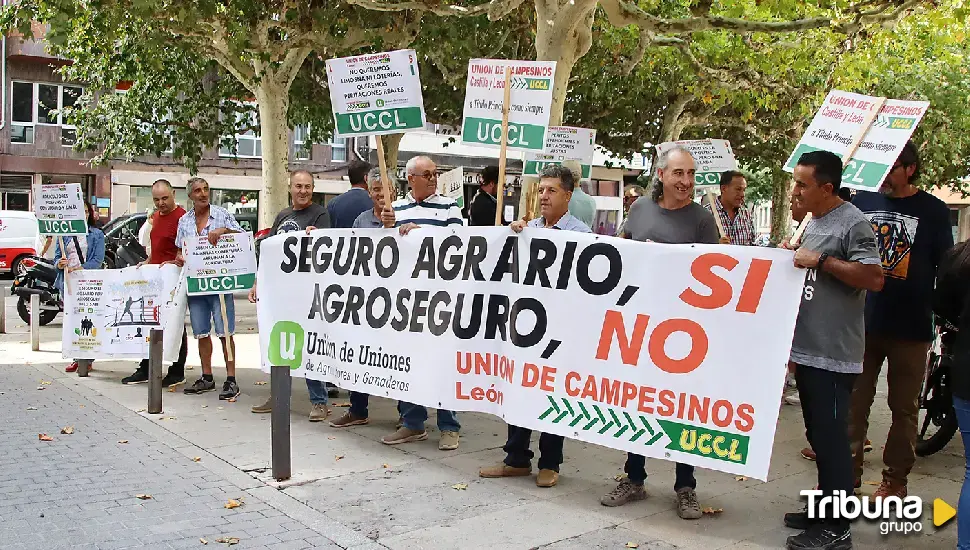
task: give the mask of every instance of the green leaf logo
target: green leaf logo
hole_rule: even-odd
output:
[[[272,365],[283,365],[288,366],[292,369],[298,369],[302,363],[302,351],[304,344],[305,332],[300,324],[292,321],[278,321],[274,326],[271,332],[268,353],[268,359]]]

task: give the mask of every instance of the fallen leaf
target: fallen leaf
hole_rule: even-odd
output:
[[[216,540],[217,543],[221,543],[229,545],[234,545],[239,543],[240,539],[237,537],[222,537]]]
[[[740,482],[746,481],[749,479],[745,476],[736,476],[735,479],[737,481],[742,481]]]
[[[53,441],[52,437],[46,434],[38,434],[38,439],[41,441]]]
[[[878,486],[880,485],[880,482],[874,481],[865,481],[863,482],[865,485]]]
[[[453,489],[458,490],[466,490],[469,484],[465,483],[460,483],[452,486]]]
[[[614,480],[619,482],[620,481],[627,478],[627,474],[625,473],[621,473],[623,474],[618,474],[614,476],[613,477]]]
[[[208,408],[208,405],[202,405],[201,408]]]
[[[232,397],[227,400],[228,402],[233,403],[237,401],[236,397]]]
[[[344,458],[344,455],[336,455],[335,458],[336,461],[338,461]]]
[[[237,500],[233,499],[229,499],[227,503],[223,506],[227,509],[233,509],[241,506],[243,504]]]
[[[39,410],[35,407],[27,407],[26,411],[27,410],[29,411],[34,410]]]
[[[334,436],[328,436],[328,440],[334,440],[337,438]]]
[[[195,462],[199,462],[201,461],[201,457],[194,457],[191,459]]]
[[[636,549],[634,548],[639,548],[639,544],[634,542],[628,542],[625,544],[625,548]]]
[[[206,545],[208,544],[208,542],[205,538],[201,538],[199,539],[201,544]]]
[[[174,386],[170,386],[167,391],[170,393],[174,393],[176,390],[176,386],[172,385]]]
[[[717,509],[710,507],[706,507],[702,509],[702,513],[705,514],[711,515],[715,515],[723,512],[723,508],[717,508]]]
[[[220,406],[216,408],[218,409],[216,410],[224,410],[224,407]]]
[[[72,426],[68,426],[61,429],[61,434],[63,434],[70,435],[74,433],[74,429]]]
[[[153,499],[152,495],[148,494],[137,494],[136,497],[137,498],[141,500],[146,500]]]
[[[85,405],[81,404],[80,406],[79,404],[79,408],[85,408]]]
[[[145,408],[141,408],[141,409],[136,410],[136,414],[137,413],[145,412],[146,410]]]
[[[187,370],[194,370],[194,366],[190,365],[186,365],[185,368]]]
[[[39,383],[43,385],[51,385],[52,383],[52,381],[45,380],[41,379]]]
[[[390,468],[390,465],[386,463],[385,463],[382,465],[384,469]]]
[[[261,386],[268,384],[264,381],[256,381],[254,384],[254,385]]]
[[[350,403],[348,402],[335,402],[330,405],[333,407],[341,407],[343,408],[350,407]]]
[[[126,440],[119,440],[118,443],[121,444],[126,444],[130,441]]]

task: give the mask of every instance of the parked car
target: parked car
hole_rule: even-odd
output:
[[[33,212],[9,210],[0,210],[0,272],[9,270],[12,275],[22,274],[26,269],[22,262],[27,258],[38,253],[42,248],[42,241],[40,237],[36,218]]]
[[[109,269],[114,269],[118,263],[118,249],[126,240],[133,239],[137,242],[140,229],[147,222],[147,214],[142,212],[131,214],[127,214],[117,217],[112,220],[102,228],[105,234],[105,267]]]

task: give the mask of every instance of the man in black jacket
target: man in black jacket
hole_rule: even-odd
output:
[[[469,226],[491,226],[495,225],[496,212],[497,208],[497,197],[496,199],[498,176],[498,166],[488,166],[483,169],[481,176],[482,179],[479,190],[469,205]]]

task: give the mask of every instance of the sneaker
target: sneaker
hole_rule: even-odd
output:
[[[214,380],[207,380],[203,378],[198,378],[192,386],[184,388],[183,392],[186,394],[199,394],[215,390],[215,384]]]
[[[442,431],[439,440],[439,450],[456,450],[459,446],[459,433],[452,431]]]
[[[176,373],[169,371],[166,375],[162,380],[162,387],[167,388],[181,384],[185,382],[184,374]]]
[[[807,504],[801,512],[785,513],[783,521],[785,526],[789,528],[804,531],[806,530],[814,524],[816,520],[812,519],[808,517]]]
[[[872,451],[873,450],[873,446],[871,440],[867,439],[866,439],[864,443],[864,452],[867,453]]]
[[[326,383],[327,390],[329,398],[335,398],[339,397],[339,388],[335,385],[331,383]]]
[[[336,428],[344,428],[359,425],[365,425],[369,423],[369,419],[357,417],[347,411],[339,418],[329,423],[330,426]]]
[[[848,550],[852,548],[852,542],[850,530],[845,527],[816,523],[800,534],[788,537],[786,546],[788,550]]]
[[[232,399],[236,397],[240,394],[240,390],[238,384],[234,381],[230,381],[228,380],[224,382],[223,388],[219,395],[219,400],[227,400]]]
[[[553,470],[543,469],[538,472],[536,480],[536,486],[543,488],[549,488],[554,486],[558,483],[559,473]]]
[[[484,467],[480,469],[479,475],[483,478],[490,478],[513,477],[527,476],[531,474],[531,467],[513,467],[503,463],[497,465]]]
[[[809,447],[807,447],[802,449],[800,453],[802,457],[807,460],[814,461],[816,460],[816,453]]]
[[[677,511],[679,516],[683,519],[698,519],[702,517],[702,512],[700,508],[695,489],[688,487],[684,487],[676,491],[677,497]]]
[[[426,430],[418,431],[409,429],[405,427],[401,427],[393,433],[382,438],[381,442],[388,445],[394,445],[425,440],[428,438],[428,434]]]
[[[647,496],[643,484],[636,484],[624,478],[610,493],[602,497],[600,501],[602,505],[610,507],[617,507],[633,501],[644,500]]]
[[[271,413],[272,411],[272,397],[267,398],[266,402],[260,405],[254,405],[251,409],[252,413],[260,414]]]
[[[324,420],[328,417],[331,412],[329,408],[326,404],[317,403],[312,404],[310,413],[308,418],[310,422],[319,422]]]
[[[147,383],[148,379],[147,371],[139,369],[132,374],[122,379],[121,383],[125,385]]]
[[[907,486],[885,481],[883,481],[875,491],[872,496],[885,498],[893,496],[899,497],[901,500],[907,497],[908,493]]]
[[[801,404],[800,399],[797,393],[793,393],[784,397],[784,402],[789,405],[797,406]]]

